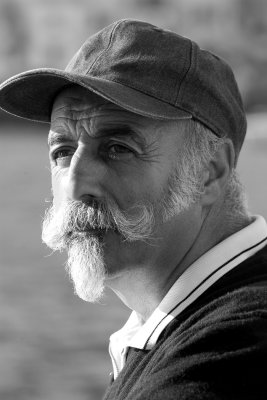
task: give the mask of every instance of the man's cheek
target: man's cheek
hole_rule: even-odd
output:
[[[67,178],[67,173],[63,174],[62,171],[52,171],[52,172],[51,178],[52,184],[53,205],[57,211],[65,200],[66,201],[67,197],[66,190],[65,190]]]

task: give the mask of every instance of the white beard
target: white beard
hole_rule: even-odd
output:
[[[70,277],[74,284],[75,291],[78,296],[84,300],[90,302],[96,302],[101,299],[104,289],[104,283],[106,275],[103,246],[103,235],[109,230],[118,229],[118,234],[126,241],[130,242],[138,240],[146,240],[150,237],[154,224],[153,212],[149,207],[143,206],[135,206],[135,216],[124,215],[114,204],[109,204],[97,210],[81,202],[75,201],[66,201],[57,211],[53,205],[48,209],[45,216],[43,224],[42,239],[51,249],[60,251],[67,250],[68,254],[68,260],[66,264],[66,269]]]
[[[98,238],[94,237],[85,237],[85,235],[79,240],[75,240],[70,246],[68,252],[68,260],[66,264],[66,269],[70,277],[73,282],[76,294],[85,301],[92,302],[96,302],[100,300],[103,294],[104,288],[104,282],[106,273],[105,268],[102,249],[101,248],[101,244]]]
[[[130,213],[121,212],[114,202],[108,201],[96,210],[78,201],[67,201],[57,212],[53,205],[46,213],[43,224],[42,240],[53,250],[68,250],[68,260],[65,267],[74,285],[76,294],[86,301],[93,302],[99,301],[103,293],[106,274],[103,247],[103,238],[96,233],[84,233],[91,229],[99,229],[105,232],[110,229],[116,228],[118,233],[126,242],[144,241],[148,242],[153,240],[153,231],[155,223],[155,214],[165,222],[189,207],[194,201],[199,192],[197,185],[187,188],[186,181],[181,173],[179,185],[176,171],[162,195],[162,200],[156,204],[136,204]],[[74,236],[70,235],[74,232]]]

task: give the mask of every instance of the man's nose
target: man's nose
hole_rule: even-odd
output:
[[[73,156],[71,162],[65,182],[65,194],[69,200],[76,200],[80,201],[84,198],[101,198],[103,195],[103,180],[105,169],[102,162],[96,156],[85,151],[76,149],[77,150]]]

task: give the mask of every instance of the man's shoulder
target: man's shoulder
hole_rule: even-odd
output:
[[[168,324],[159,337],[158,341],[151,353],[157,353],[162,357],[180,358],[182,354],[193,351],[202,354],[205,348],[218,353],[227,351],[237,350],[243,340],[247,340],[247,346],[251,349],[260,346],[267,346],[267,246],[226,274],[213,285],[181,313],[174,317],[173,321]],[[210,349],[213,342],[213,350]]]
[[[226,333],[229,332],[229,339],[233,345],[234,336],[239,340],[239,336],[243,337],[249,332],[250,338],[267,337],[267,282],[259,285],[254,284],[229,291],[217,297],[210,297],[194,303],[183,313],[175,318],[162,333],[159,341],[159,345],[169,345],[181,349],[180,344],[199,342],[200,346],[203,346],[202,338],[208,341],[211,334],[217,338],[219,344],[219,338],[226,340]]]
[[[267,291],[266,286],[251,286],[233,290],[203,305],[191,310],[191,314],[177,316],[163,331],[156,345],[149,351],[130,348],[126,365],[112,387],[109,399],[144,400],[148,398],[155,400],[164,399],[178,399],[188,400],[194,398],[207,399],[258,400],[265,399],[267,388],[265,371],[262,366],[267,356]]]
[[[266,361],[267,351],[267,248],[238,266],[232,271],[223,277],[170,323],[161,334],[156,345],[150,351],[131,348],[129,350],[125,367],[109,390],[106,399],[143,400],[150,398],[154,400],[165,399],[178,399],[188,400],[194,398],[205,399],[264,399],[267,391],[267,384],[264,370],[260,365]]]
[[[220,279],[198,298],[192,304],[173,320],[161,335],[166,338],[170,336],[172,331],[177,331],[175,336],[183,335],[192,331],[201,332],[202,328],[205,329],[225,326],[232,324],[235,328],[240,322],[245,330],[246,323],[248,326],[256,320],[267,319],[267,245],[263,249],[239,265]],[[253,329],[253,331],[257,331],[256,324]]]

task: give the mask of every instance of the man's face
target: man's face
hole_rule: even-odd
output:
[[[54,206],[44,228],[44,239],[51,247],[58,249],[67,248],[69,255],[69,270],[80,297],[90,301],[96,300],[102,291],[104,281],[108,282],[126,271],[142,268],[146,265],[155,268],[169,257],[173,257],[178,241],[187,236],[184,228],[190,221],[189,214],[185,211],[166,219],[166,205],[169,199],[170,180],[174,172],[183,146],[184,136],[182,125],[179,133],[179,124],[153,120],[127,111],[79,87],[74,87],[65,90],[57,97],[52,110],[49,140]]]

